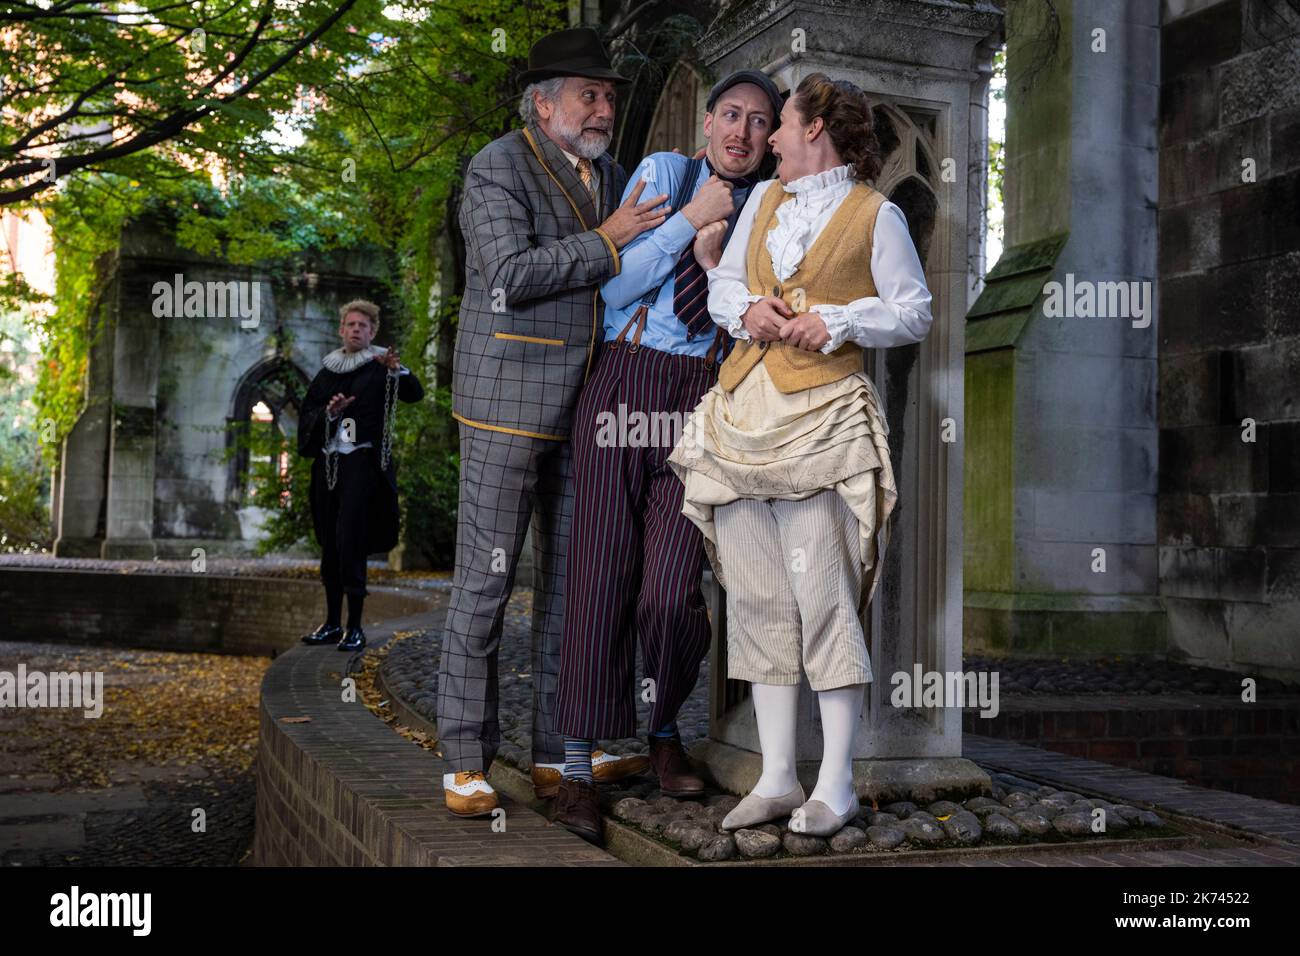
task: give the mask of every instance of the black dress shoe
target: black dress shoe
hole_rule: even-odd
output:
[[[366,639],[362,628],[358,626],[354,628],[350,627],[345,631],[343,636],[337,646],[338,651],[347,651],[347,652],[359,650],[366,646]]]
[[[301,637],[302,644],[317,645],[337,642],[343,635],[343,630],[340,624],[321,624],[313,633]]]

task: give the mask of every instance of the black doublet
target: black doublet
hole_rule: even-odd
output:
[[[298,453],[313,459],[310,498],[316,540],[324,547],[327,537],[324,525],[329,513],[329,494],[325,472],[326,408],[331,397],[339,393],[356,398],[330,426],[331,437],[347,418],[354,421],[353,443],[371,442],[372,447],[357,449],[342,458],[361,456],[384,480],[374,482],[377,493],[370,496],[366,525],[367,554],[388,551],[396,545],[400,523],[396,479],[396,461],[390,456],[387,469],[381,469],[380,459],[383,436],[384,404],[387,368],[378,361],[368,360],[350,372],[339,373],[323,367],[312,380],[300,412],[298,435]],[[412,403],[423,399],[424,391],[414,372],[397,376],[397,400]],[[341,468],[339,482],[346,478]]]

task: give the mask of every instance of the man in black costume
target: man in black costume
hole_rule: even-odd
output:
[[[425,393],[415,374],[400,364],[395,350],[370,345],[379,328],[379,306],[364,300],[354,300],[341,307],[339,332],[343,345],[323,358],[323,367],[311,383],[301,409],[298,434],[298,454],[314,459],[311,471],[310,501],[315,536],[322,549],[320,573],[326,593],[327,621],[301,641],[313,645],[337,642],[339,651],[355,651],[366,645],[361,619],[364,598],[367,554],[391,550],[396,545],[400,520],[394,462],[390,453],[396,401],[418,402]],[[348,604],[346,631],[340,624],[344,593]]]

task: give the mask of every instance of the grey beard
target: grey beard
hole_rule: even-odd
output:
[[[555,133],[571,147],[570,151],[583,158],[594,160],[603,154],[607,149],[612,139],[612,135],[607,133],[601,135],[585,134],[580,126],[567,126],[557,114],[552,123]]]

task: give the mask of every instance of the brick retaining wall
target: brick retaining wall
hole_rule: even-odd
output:
[[[963,713],[963,732],[1016,741],[1048,750],[1184,780],[1200,786],[1289,803],[1300,803],[1300,700],[1293,698],[1249,704],[1231,699],[1186,695],[1165,695],[1143,698],[1098,695],[1091,697],[1021,699],[1005,706],[995,718],[980,718],[976,709],[968,708]]]
[[[0,568],[0,624],[9,640],[187,651],[256,654],[287,650],[323,619],[323,590],[316,580],[194,574],[130,574],[62,569]],[[406,589],[370,586],[363,625],[432,608],[434,598]]]

